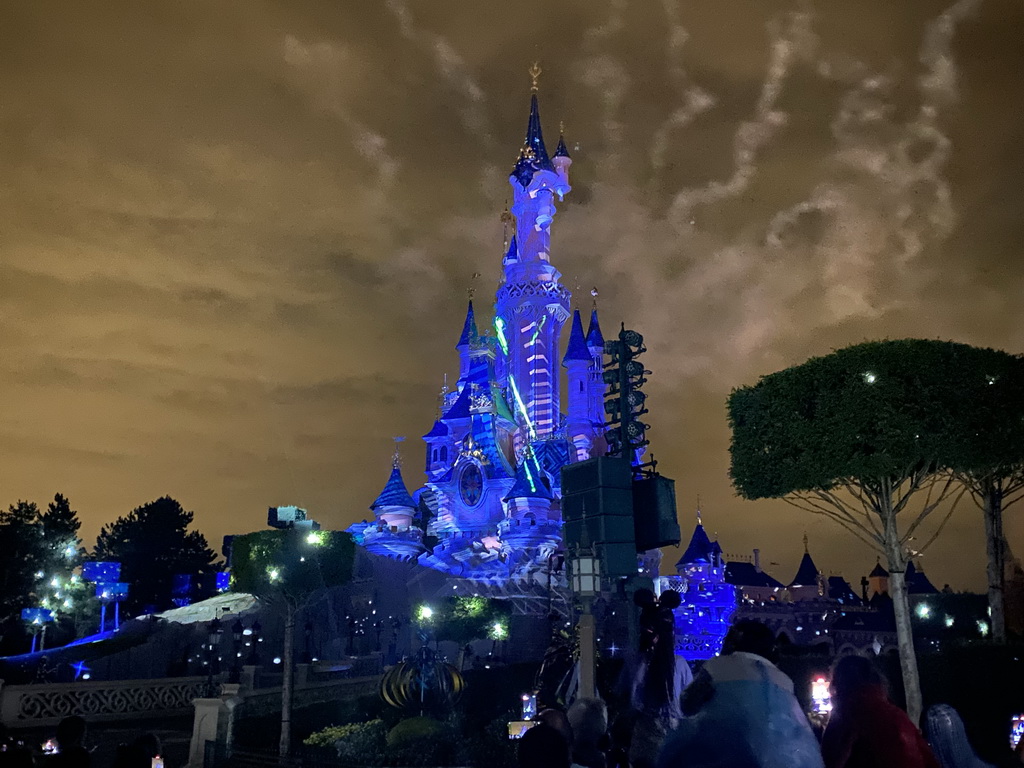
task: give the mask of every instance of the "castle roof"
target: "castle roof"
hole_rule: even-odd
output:
[[[721,550],[717,543],[712,543],[705,531],[702,524],[698,522],[687,548],[675,567],[698,563],[711,563],[715,555],[720,554]]]
[[[457,349],[468,346],[478,337],[478,333],[472,299],[468,303],[467,313],[462,332],[456,347]]]
[[[391,474],[381,493],[371,505],[370,509],[375,511],[382,507],[402,507],[414,509],[416,505],[409,493],[402,477],[400,468],[396,463],[393,467]]]
[[[848,605],[858,605],[862,603],[861,597],[855,593],[850,584],[842,576],[829,576],[827,579],[827,596],[831,599],[836,600]]]
[[[563,365],[567,365],[570,360],[577,360],[590,362],[592,359],[592,354],[588,348],[586,339],[584,335],[580,313],[578,309],[574,310],[569,339],[566,351],[562,361]]]
[[[783,584],[772,577],[763,570],[759,571],[752,563],[740,561],[730,561],[725,564],[725,581],[736,586],[777,588],[783,588]]]
[[[554,157],[570,157],[570,154],[565,144],[564,140],[564,136],[560,133],[558,144],[554,153]]]
[[[424,439],[443,437],[447,436],[450,431],[447,425],[442,420],[436,420],[433,425],[433,426],[429,432],[423,435]]]
[[[536,92],[531,96],[531,106],[526,135],[523,147],[511,175],[524,187],[529,186],[534,174],[540,170],[555,170],[544,143],[539,115],[539,107]]]
[[[599,325],[597,309],[594,308],[591,314],[590,323],[586,339],[586,343],[588,347],[598,347],[603,349],[604,345],[604,339]]]
[[[925,574],[923,570],[919,570],[912,561],[908,561],[905,573],[905,577],[907,588],[909,594],[936,594],[938,591]]]
[[[540,469],[539,463],[532,456],[524,456],[522,462],[516,470],[515,481],[508,494],[504,497],[504,501],[517,498],[537,498],[551,501],[553,497],[546,474]]]
[[[510,240],[504,259],[504,263],[509,263],[518,259],[518,247],[516,235],[514,233]]]
[[[818,569],[811,558],[809,552],[805,551],[800,563],[798,570],[793,580],[789,586],[808,586],[817,584],[818,574]]]
[[[873,570],[869,573],[869,577],[888,577],[889,575],[888,571],[883,567],[881,565],[879,560]]]

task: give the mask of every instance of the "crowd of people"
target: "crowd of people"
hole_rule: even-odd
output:
[[[17,738],[6,730],[0,731],[0,768],[100,768],[93,759],[92,751],[86,747],[87,724],[85,719],[75,714],[62,719],[57,726],[54,738],[37,747]],[[144,733],[133,740],[118,746],[110,768],[163,768],[160,739],[152,733]]]
[[[775,665],[775,637],[769,628],[756,621],[739,621],[727,634],[721,655],[704,662],[695,677],[677,667],[686,663],[674,654],[670,617],[655,607],[650,610],[640,656],[624,673],[631,709],[609,723],[607,707],[600,699],[577,699],[565,713],[553,708],[542,710],[519,742],[518,757],[520,768],[999,768],[1024,765],[1024,744],[997,767],[982,760],[973,751],[960,715],[950,705],[934,705],[926,712],[921,729],[888,696],[887,681],[872,659],[854,655],[838,659],[831,675],[832,711],[823,730],[817,731],[797,701],[792,680]]]

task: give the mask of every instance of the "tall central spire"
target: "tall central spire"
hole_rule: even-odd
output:
[[[540,67],[535,64],[529,71],[532,81],[529,115],[524,143],[509,178],[513,193],[512,213],[516,229],[503,263],[505,279],[497,294],[496,311],[507,345],[506,358],[500,368],[507,377],[517,405],[516,420],[529,434],[543,437],[555,433],[561,420],[559,385],[560,372],[558,348],[562,326],[569,317],[569,293],[560,283],[560,274],[550,261],[550,228],[556,211],[555,202],[570,191],[567,172],[571,161],[567,156],[551,159],[543,139],[537,89]]]

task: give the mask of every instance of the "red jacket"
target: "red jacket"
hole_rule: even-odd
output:
[[[883,686],[868,686],[849,700],[837,705],[831,716],[822,738],[822,752],[826,768],[941,768],[922,735],[903,710],[889,702]]]

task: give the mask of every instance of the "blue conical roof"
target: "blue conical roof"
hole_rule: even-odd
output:
[[[544,143],[541,127],[537,95],[534,93],[531,98],[531,106],[526,135],[523,147],[511,175],[524,187],[529,185],[535,172],[539,170],[550,170],[554,169]]]
[[[541,469],[538,461],[533,456],[524,456],[522,462],[516,471],[514,484],[504,499],[506,501],[517,498],[538,498],[551,501],[553,497],[547,478]]]
[[[558,144],[554,156],[557,157],[570,157],[570,153],[568,151],[564,141],[564,137],[560,133]]]
[[[702,524],[698,523],[695,529],[688,546],[684,553],[677,563],[675,567],[699,563],[711,563],[716,553],[716,545],[711,542]]]
[[[505,255],[504,262],[506,263],[518,260],[518,248],[516,236],[513,234],[510,240],[508,248]]]
[[[467,313],[462,332],[456,347],[458,348],[470,345],[472,341],[478,338],[478,333],[472,299],[468,303]]]
[[[402,477],[400,468],[396,463],[393,467],[391,474],[383,490],[374,502],[370,505],[370,509],[375,511],[381,507],[406,507],[414,510],[416,505],[409,493]]]
[[[580,313],[578,309],[574,311],[569,339],[566,351],[562,361],[564,366],[571,360],[592,361],[592,355],[589,349],[584,335]]]
[[[591,315],[590,324],[586,339],[586,343],[588,347],[598,347],[603,349],[604,345],[604,339],[599,325],[597,309],[593,308]]]
[[[923,570],[919,570],[912,561],[908,561],[905,573],[905,578],[908,594],[936,594],[938,591],[925,574]]]
[[[790,586],[809,586],[817,584],[818,576],[818,570],[808,552],[806,550],[800,562],[798,570]]]

